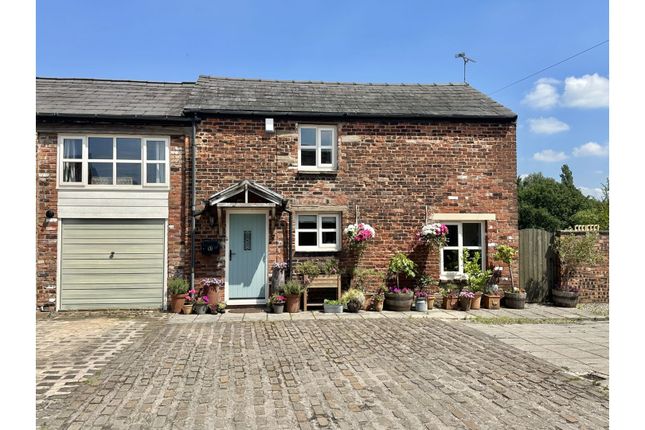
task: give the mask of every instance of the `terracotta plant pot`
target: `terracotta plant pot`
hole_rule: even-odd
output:
[[[466,297],[459,297],[458,299],[459,305],[459,309],[463,311],[469,311],[471,307],[471,299]]]
[[[373,298],[374,294],[370,293],[365,293],[364,296],[365,296],[365,300],[364,300],[362,309],[367,311],[368,309],[369,311],[373,303]]]
[[[496,310],[500,309],[500,295],[496,294],[483,294],[482,296],[481,303],[481,307],[485,309]]]
[[[442,302],[441,309],[450,310],[456,310],[458,307],[458,298],[456,297],[448,296],[444,296]]]
[[[184,304],[182,307],[182,312],[185,314],[191,314],[193,310],[193,305],[191,304]]]
[[[572,292],[553,289],[552,292],[552,299],[555,306],[562,307],[573,308],[577,306],[579,296],[579,292]]]
[[[384,302],[382,301],[377,301],[379,302],[374,302],[374,310],[378,312],[381,312],[383,310],[383,306]]]
[[[185,302],[185,294],[175,294],[171,296],[171,309],[173,313],[180,313]]]
[[[208,305],[211,310],[215,309],[216,310],[217,309],[218,297],[218,292],[216,288],[209,288],[209,290],[207,294],[208,300]]]
[[[435,298],[434,296],[428,296],[427,299],[427,304],[428,310],[432,310],[434,308]]]
[[[290,313],[297,313],[299,312],[300,304],[300,295],[286,295],[286,304],[287,312]]]
[[[407,294],[393,293],[385,293],[385,309],[393,311],[410,311],[414,297],[413,291]]]
[[[475,296],[472,300],[471,298],[471,304],[470,309],[475,310],[476,310],[480,309],[482,296],[482,293],[478,292],[474,294],[476,295]]]
[[[525,309],[526,293],[522,293],[518,292],[515,293],[511,292],[505,292],[504,297],[504,306],[508,308],[515,309]]]

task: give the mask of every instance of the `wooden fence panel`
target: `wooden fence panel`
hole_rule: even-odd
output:
[[[528,302],[537,302],[541,303],[547,301],[555,278],[555,258],[553,247],[554,233],[539,229],[526,229],[520,230],[519,265],[520,286],[526,290]]]

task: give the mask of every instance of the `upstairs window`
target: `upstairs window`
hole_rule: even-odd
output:
[[[159,185],[167,187],[167,178],[168,164],[167,160],[168,146],[168,139],[125,136],[88,136],[84,137],[62,137],[60,147],[61,173],[61,185],[86,185],[90,187],[98,186],[125,187],[138,187]]]
[[[327,214],[303,213],[297,215],[296,228],[296,251],[313,252],[331,252],[340,250],[340,214]]]
[[[332,171],[336,170],[337,160],[336,128],[327,126],[304,125],[299,127],[299,170],[308,171]]]
[[[485,261],[484,230],[484,223],[478,222],[464,222],[460,223],[452,222],[445,222],[448,229],[447,243],[441,250],[440,256],[441,272],[442,277],[450,279],[462,275],[464,266],[463,253],[466,249],[471,257],[477,252],[481,255],[479,260],[483,270]]]

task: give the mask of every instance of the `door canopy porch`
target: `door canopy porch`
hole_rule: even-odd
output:
[[[266,209],[270,211],[270,217],[271,221],[275,220],[276,208],[282,210],[286,208],[288,201],[283,196],[268,188],[251,180],[243,180],[225,189],[210,196],[205,202],[208,208],[214,208],[217,212],[218,224],[222,232],[223,226],[221,220],[223,220],[222,211],[228,208],[245,208]]]

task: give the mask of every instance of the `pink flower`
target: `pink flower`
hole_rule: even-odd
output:
[[[208,303],[209,301],[207,296],[203,296],[202,299],[205,303]]]

